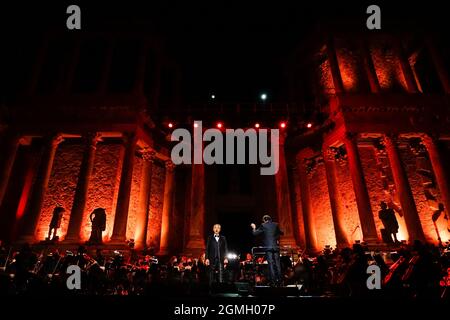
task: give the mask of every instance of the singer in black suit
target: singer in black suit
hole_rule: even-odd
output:
[[[227,257],[228,250],[226,238],[220,234],[221,228],[220,224],[215,224],[213,227],[213,235],[210,235],[207,239],[206,251],[205,256],[205,263],[209,268],[209,283],[210,285],[217,280],[215,276],[218,275],[218,282],[222,283],[223,281],[224,268],[228,263]]]
[[[268,264],[269,270],[269,279],[270,285],[280,286],[282,281],[281,268],[280,258],[279,237],[284,234],[280,229],[278,224],[272,221],[271,217],[268,215],[264,215],[263,222],[257,229],[254,223],[250,224],[253,230],[253,235],[257,235],[262,234],[263,238],[263,244],[265,248],[266,252],[266,256]]]

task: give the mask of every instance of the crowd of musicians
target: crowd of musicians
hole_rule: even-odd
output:
[[[176,256],[161,261],[151,255],[144,255],[132,249],[124,251],[104,252],[100,250],[89,252],[82,245],[74,252],[69,251],[61,252],[55,249],[35,248],[25,245],[17,250],[0,245],[0,294],[66,294],[89,295],[160,295],[209,294],[211,289],[208,280],[208,270],[205,255],[198,257]],[[414,297],[439,297],[448,299],[450,295],[447,288],[450,284],[450,247],[437,247],[416,241],[412,247],[401,247],[393,253],[371,252],[362,245],[356,244],[351,248],[336,250],[326,247],[320,255],[309,256],[302,252],[290,252],[281,256],[281,266],[284,285],[295,284],[302,284],[301,294],[317,296],[355,296],[372,295]],[[231,284],[237,281],[260,285],[266,284],[268,273],[267,262],[264,256],[253,256],[249,253],[241,257],[233,256],[229,258],[224,270],[222,282]],[[82,269],[82,289],[71,291],[66,287],[67,267],[76,264]],[[382,275],[382,290],[368,290],[366,283],[368,277],[367,266],[375,263],[380,267]]]

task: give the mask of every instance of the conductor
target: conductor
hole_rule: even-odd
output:
[[[269,270],[269,284],[272,286],[280,286],[282,283],[279,241],[280,235],[283,235],[283,233],[280,229],[278,224],[272,221],[272,218],[268,215],[263,215],[263,222],[257,229],[254,223],[251,224],[253,235],[257,235],[262,234],[263,238],[263,242],[266,252],[266,256],[268,264]]]

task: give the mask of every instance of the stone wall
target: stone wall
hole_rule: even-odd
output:
[[[148,228],[148,235],[147,237],[149,246],[154,248],[157,250],[159,249],[161,232],[161,225],[163,205],[164,192],[165,178],[165,169],[163,165],[155,161],[152,171],[152,180],[150,204],[150,212]]]
[[[328,192],[328,188],[324,165],[322,163],[317,165],[309,175],[308,175],[310,187],[310,192],[313,210],[313,213],[315,221],[317,237],[317,243],[319,248],[324,248],[325,245],[329,245],[336,246],[336,240],[333,223]]]
[[[81,236],[82,240],[88,240],[91,232],[91,224],[89,220],[90,213],[96,208],[100,207],[106,209],[107,217],[106,230],[103,234],[103,240],[108,241],[112,234],[114,224],[115,208],[116,203],[122,163],[122,154],[121,150],[122,146],[118,144],[99,143],[97,147],[93,171],[88,191],[88,196],[81,229]]]
[[[362,240],[362,234],[360,225],[358,212],[353,186],[347,161],[338,161],[336,164],[336,172],[338,184],[338,189],[341,194],[343,204],[344,216],[344,220],[343,224],[345,228],[345,231],[351,244],[356,240]]]
[[[383,91],[387,91],[406,92],[407,88],[405,79],[401,69],[398,57],[393,48],[393,44],[388,41],[381,41],[378,43],[372,43],[369,50],[370,50],[372,59],[380,86]]]
[[[52,217],[53,210],[57,205],[64,207],[66,211],[63,216],[61,227],[58,231],[58,235],[63,238],[67,231],[71,209],[78,179],[78,176],[82,160],[84,149],[83,145],[70,143],[64,140],[58,147],[55,157],[46,195],[45,195],[37,230],[36,235],[38,240],[44,240],[47,236],[50,222]]]
[[[391,201],[389,193],[384,188],[382,174],[382,168],[383,164],[378,159],[373,146],[365,146],[363,147],[359,147],[359,152],[362,165],[367,188],[369,193],[370,201],[376,227],[377,231],[378,238],[381,239],[381,229],[384,228],[382,223],[379,218],[378,213],[380,209],[380,202],[384,201],[389,204]]]
[[[143,167],[143,160],[139,157],[135,157],[133,172],[131,192],[129,208],[128,214],[127,229],[126,236],[127,240],[132,239],[136,241],[137,219],[139,207],[139,203],[140,199],[139,199],[141,183],[141,177],[143,173],[142,169]]]
[[[343,85],[346,92],[363,92],[367,91],[367,81],[361,61],[360,52],[359,48],[355,45],[349,42],[342,39],[337,38],[335,48]]]

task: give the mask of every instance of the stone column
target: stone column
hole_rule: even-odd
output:
[[[3,153],[0,170],[0,206],[5,195],[10,177],[11,173],[16,157],[17,151],[19,147],[20,143],[20,136],[16,134],[8,134],[5,138],[3,149]]]
[[[145,149],[142,153],[143,165],[142,170],[142,174],[140,186],[139,203],[139,207],[137,215],[136,232],[136,248],[147,248],[147,239],[149,216],[149,211],[151,194],[152,176],[152,170],[156,152],[149,149]]]
[[[364,39],[360,39],[360,51],[362,56],[362,60],[365,71],[370,87],[371,92],[374,93],[378,93],[381,91],[379,82],[377,76],[376,72],[371,55],[370,50],[365,40]]]
[[[125,149],[118,195],[113,231],[111,238],[111,243],[123,243],[126,239],[126,234],[129,208],[132,179],[136,148],[137,139],[135,133],[124,134]]]
[[[290,203],[290,194],[287,171],[286,164],[284,145],[285,145],[285,134],[281,133],[280,137],[279,150],[279,169],[275,176],[275,182],[277,205],[277,213],[279,221],[280,228],[284,233],[280,240],[280,244],[283,246],[289,246],[296,247],[297,245],[295,240],[294,235],[292,224],[292,215]]]
[[[361,228],[363,235],[363,240],[369,244],[376,243],[378,239],[377,233],[368,192],[360,159],[355,135],[347,133],[343,139],[347,152],[351,178],[355,194]]]
[[[342,205],[343,201],[339,190],[337,177],[336,172],[335,154],[330,150],[328,146],[324,146],[323,151],[323,155],[328,189],[330,202],[330,206],[332,214],[333,222],[337,244],[337,248],[342,248],[349,247],[350,243],[347,236],[344,225],[344,218],[345,214]]]
[[[436,48],[432,39],[430,38],[426,38],[425,41],[432,60],[442,85],[445,93],[450,94],[450,79],[444,62],[441,55]]]
[[[397,39],[395,39],[395,46],[399,61],[402,72],[405,78],[406,83],[408,92],[413,93],[418,93],[418,89],[417,85],[411,66],[402,46],[401,40]]]
[[[428,152],[429,157],[433,170],[436,181],[438,185],[440,194],[445,207],[446,212],[448,217],[450,213],[450,187],[447,174],[444,163],[438,148],[438,139],[435,137],[429,135],[423,134],[421,138]]]
[[[385,135],[384,138],[384,142],[389,160],[394,182],[401,206],[409,236],[409,241],[420,240],[424,242],[425,238],[413,196],[405,170],[404,169],[396,143],[395,138]]]
[[[76,242],[80,241],[80,232],[85,209],[90,182],[95,159],[96,147],[101,138],[101,135],[97,133],[91,133],[86,136],[86,147],[80,169],[76,190],[75,192],[73,205],[71,211],[67,234],[64,240],[71,242]]]
[[[205,248],[204,237],[204,226],[205,204],[205,171],[204,164],[191,164],[192,171],[191,184],[191,198],[190,219],[188,235],[188,240],[186,246],[186,251],[197,253]]]
[[[292,169],[293,182],[294,186],[295,194],[295,204],[297,215],[297,224],[299,240],[299,244],[302,248],[306,247],[305,229],[305,225],[303,215],[304,215],[302,206],[302,202],[300,182],[298,170],[297,165],[296,165]]]
[[[35,241],[35,233],[39,220],[43,201],[46,193],[56,151],[57,147],[63,140],[61,135],[58,134],[53,136],[46,138],[43,154],[37,171],[35,180],[29,200],[26,211],[22,219],[22,227],[21,234],[18,241],[27,242]]]
[[[331,36],[327,41],[326,46],[326,50],[328,58],[333,82],[336,94],[344,93],[344,89],[341,75],[335,49],[333,36],[332,38]]]
[[[165,255],[168,254],[170,247],[170,232],[171,224],[173,217],[172,213],[173,211],[174,200],[175,184],[175,166],[170,159],[166,162],[165,183],[164,190],[163,209],[162,214],[161,233],[161,237],[159,254]]]
[[[297,166],[297,170],[299,178],[301,199],[303,218],[305,231],[306,251],[314,253],[319,251],[317,241],[316,226],[314,217],[313,212],[311,198],[310,194],[310,190],[305,164],[305,157],[301,151],[296,158]]]

